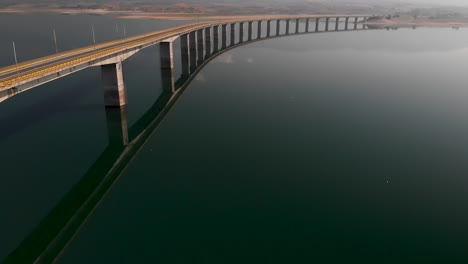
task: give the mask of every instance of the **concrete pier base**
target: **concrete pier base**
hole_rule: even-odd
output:
[[[262,20],[258,21],[257,26],[258,24],[257,31],[257,39],[260,39],[262,35],[262,21],[260,21]]]
[[[182,75],[184,76],[188,76],[190,73],[189,47],[188,36],[188,34],[184,34],[180,36],[181,53],[182,71]]]
[[[358,21],[358,17],[355,17],[354,25],[354,29],[357,29]]]
[[[315,32],[318,32],[319,30],[320,18],[316,18],[315,25]]]
[[[126,146],[129,142],[128,127],[127,114],[127,110],[126,106],[121,106],[123,107],[106,108],[106,122],[107,126],[108,136],[109,145],[121,145]]]
[[[174,69],[172,68],[164,68],[166,69],[161,69],[161,84],[163,92],[168,93],[170,94],[175,92],[176,90],[175,84]]]
[[[306,21],[305,32],[308,33],[309,32],[310,18],[307,18]]]
[[[276,25],[276,36],[279,36],[280,34],[280,20],[275,21],[277,22]]]
[[[338,16],[336,19],[335,27],[335,31],[338,31],[339,29],[339,23],[340,19]]]
[[[232,46],[235,45],[235,25],[237,24],[233,23],[231,25],[231,41],[230,45]]]
[[[270,37],[271,31],[271,20],[267,20],[267,32],[266,36],[269,37]]]
[[[197,66],[201,65],[204,59],[204,40],[203,29],[199,29],[198,31],[197,29]]]
[[[211,56],[211,27],[207,27],[206,29],[205,27],[205,59]]]
[[[190,59],[189,63],[190,67],[190,74],[194,72],[196,69],[197,52],[196,37],[196,31],[193,31],[189,33],[189,41]]]
[[[244,41],[244,22],[240,22],[239,25],[239,43],[243,43]]]
[[[248,41],[251,41],[252,39],[253,31],[252,27],[253,29],[253,23],[254,22],[250,21],[248,23]]]
[[[286,21],[286,29],[285,34],[288,35],[289,33],[290,24],[290,20],[288,18]]]
[[[329,23],[330,19],[328,18],[326,18],[326,20],[325,31],[329,31]]]
[[[217,25],[213,27],[213,40],[214,42],[213,53],[217,53],[219,50],[219,26]]]
[[[349,24],[349,17],[346,17],[345,20],[345,30],[348,30]]]
[[[119,107],[123,106],[127,104],[126,96],[126,92],[124,83],[122,63],[120,62],[115,64],[101,65],[101,72],[104,91],[104,103],[106,107]]]
[[[227,25],[225,24],[223,25],[222,26],[222,48],[223,50],[226,49],[227,45]]]
[[[298,34],[299,32],[299,26],[300,22],[299,24],[300,20],[298,19],[296,19],[296,23],[295,34]]]

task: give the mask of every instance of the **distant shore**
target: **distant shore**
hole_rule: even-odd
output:
[[[95,15],[108,15],[123,19],[141,19],[164,20],[215,20],[235,18],[240,18],[254,15],[256,14],[248,15],[244,14],[240,15],[228,14],[230,15],[224,15],[205,13],[161,13],[137,11],[114,10],[100,9],[88,9],[66,8],[38,8],[27,6],[23,7],[7,8],[0,9],[0,13],[15,13],[19,14],[28,13],[54,13],[66,15],[88,14]],[[397,18],[395,19],[381,19],[364,22],[364,24],[370,26],[378,28],[418,27],[443,27],[460,28],[468,27],[468,21],[444,21],[402,18]],[[312,16],[319,16],[319,14],[309,14]],[[298,16],[303,16],[307,14],[298,14]],[[259,14],[259,16],[265,15],[267,14]],[[279,16],[281,14],[274,14]]]
[[[468,22],[462,21],[435,21],[427,20],[405,19],[380,19],[382,20],[369,21],[364,23],[365,25],[384,28],[412,27],[446,27],[457,28],[468,27]]]
[[[31,13],[54,13],[66,15],[88,14],[95,15],[111,15],[123,19],[143,19],[166,20],[207,20],[226,19],[238,17],[246,17],[246,15],[221,15],[209,14],[199,13],[201,14],[193,13],[158,13],[135,11],[117,11],[101,9],[72,9],[50,8],[3,8],[5,9],[0,9],[0,13],[14,13],[18,14]]]

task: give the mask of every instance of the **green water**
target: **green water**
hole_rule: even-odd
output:
[[[263,41],[230,51],[215,59],[202,70],[159,125],[150,139],[59,257],[58,263],[463,263],[467,261],[468,234],[466,204],[468,133],[466,75],[468,38],[465,30],[439,29],[401,29],[397,31],[371,31],[316,34]],[[61,199],[87,172],[108,145],[105,112],[103,108],[98,69],[90,69],[30,91],[0,104],[2,173],[0,186],[1,218],[0,260],[7,255],[29,234]],[[124,65],[129,100],[128,111],[130,126],[135,124],[161,93],[156,47],[141,52]]]

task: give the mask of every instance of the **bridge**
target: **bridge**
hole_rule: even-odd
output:
[[[163,85],[171,91],[175,91],[174,75],[173,42],[179,38],[181,43],[182,65],[182,75],[189,75],[203,59],[235,45],[241,43],[245,44],[252,41],[281,36],[281,24],[283,24],[284,33],[282,35],[291,35],[314,32],[319,32],[321,23],[325,24],[324,32],[344,30],[355,30],[372,15],[328,15],[274,16],[259,16],[201,22],[148,33],[132,37],[85,47],[25,62],[0,69],[0,102],[12,97],[17,94],[89,67],[101,66],[104,95],[104,103],[106,107],[118,107],[127,105],[122,62],[143,49],[160,43],[160,54],[161,68],[165,81],[170,85]],[[253,23],[257,23],[257,32],[255,38],[253,32]],[[295,20],[295,28],[291,29],[290,25],[291,20]],[[262,30],[263,25],[267,28],[264,36]],[[300,23],[305,24],[304,28],[300,30]],[[343,29],[339,28],[340,23],[345,25]],[[312,20],[316,27],[310,27]],[[276,25],[273,33],[272,24]],[[332,23],[336,26],[330,29]]]
[[[227,51],[252,42],[275,38],[317,33],[353,31],[365,29],[361,22],[365,21],[369,16],[335,16],[321,17],[305,17],[245,20],[205,22],[182,26],[103,44],[93,47],[87,47],[24,63],[18,66],[18,74],[14,66],[1,69],[2,83],[6,85],[6,91],[18,88],[6,81],[20,82],[17,78],[21,78],[23,87],[29,89],[88,67],[98,66],[102,67],[103,82],[105,91],[106,115],[108,134],[108,145],[96,161],[81,179],[15,249],[4,259],[1,263],[53,263],[70,242],[99,204],[106,196],[150,137],[180,96],[200,71],[213,59]],[[125,90],[123,76],[122,61],[143,48],[160,43],[160,54],[163,92],[148,110],[130,128],[127,123]],[[172,44],[177,37],[181,39],[182,75],[176,81],[174,77],[174,65]],[[289,27],[291,19],[297,20],[294,30]],[[68,61],[80,60],[76,66],[67,65]],[[253,23],[257,23],[257,31],[254,38],[252,27]],[[26,76],[37,71],[43,71],[41,75]],[[300,21],[304,22],[302,28],[298,25]],[[29,78],[40,81],[26,81]],[[226,37],[230,31],[230,40]],[[315,24],[309,23],[313,19]],[[276,28],[271,27],[276,23]]]

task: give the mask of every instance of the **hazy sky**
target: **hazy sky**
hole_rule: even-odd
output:
[[[406,3],[410,2],[419,3],[424,3],[442,5],[459,5],[468,6],[468,0],[401,0],[398,2]]]
[[[283,3],[292,2],[326,2],[333,3],[348,2],[352,2],[381,3],[391,3],[414,4],[428,4],[436,6],[447,6],[451,5],[460,6],[468,6],[468,0],[281,0],[258,0],[256,1],[262,2],[266,2],[270,1],[275,2],[285,2]],[[203,0],[203,1],[220,2],[255,2],[256,0]],[[174,2],[189,2],[186,0],[178,0]],[[193,0],[188,1],[193,2]]]
[[[468,6],[468,0],[328,0],[331,2],[369,2],[373,3],[388,2],[392,2],[405,4],[412,3],[424,4],[439,5],[445,5],[445,6],[449,5]]]

